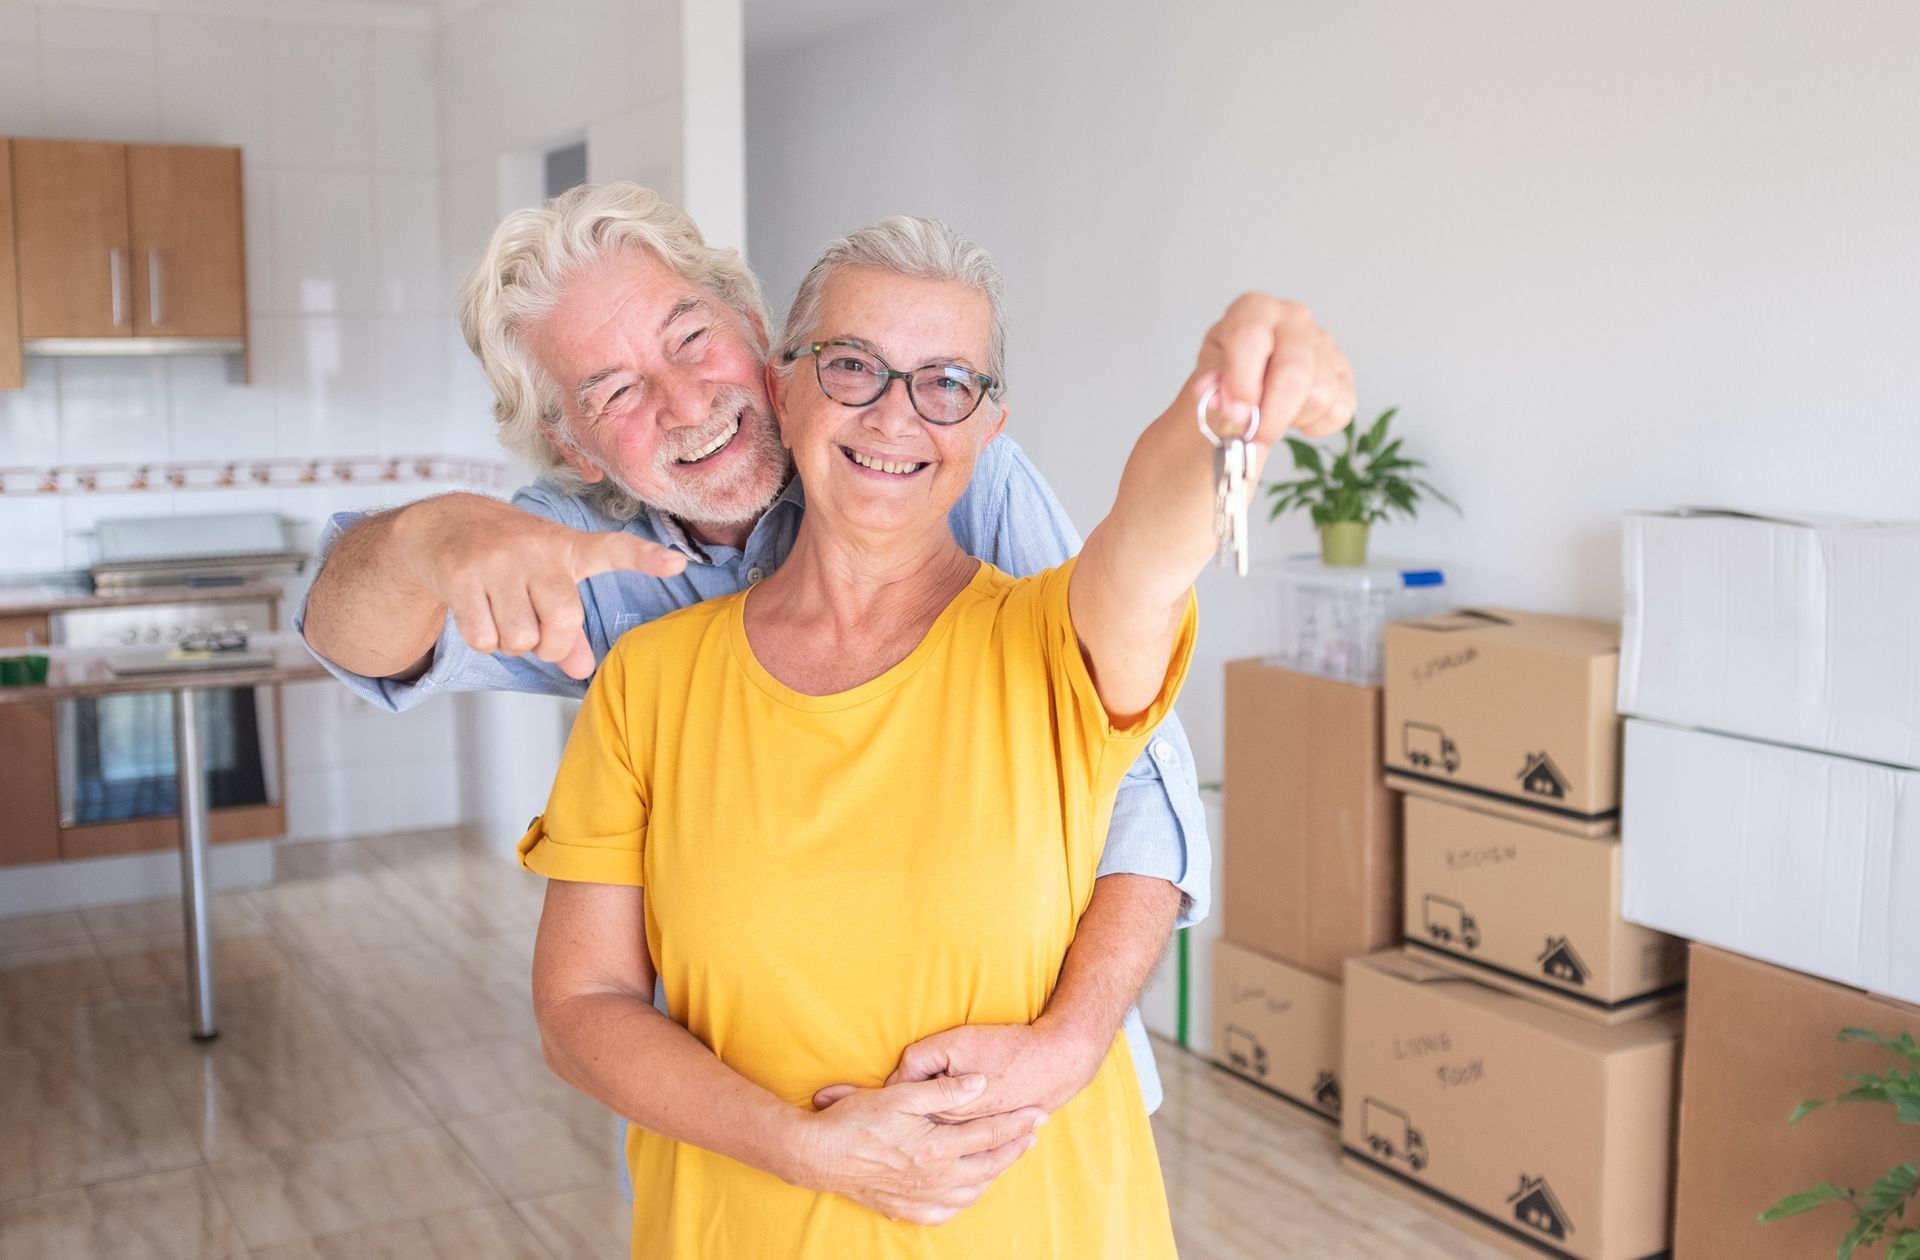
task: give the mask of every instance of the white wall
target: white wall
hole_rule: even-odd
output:
[[[1733,502],[1913,518],[1920,440],[1920,9],[1901,0],[1796,5],[1657,0],[1576,6],[1512,0],[1380,0],[1350,6],[1218,0],[1172,5],[1029,2],[913,9],[748,64],[749,239],[774,302],[783,302],[823,239],[890,212],[945,216],[995,252],[1011,284],[1013,431],[1085,529],[1105,510],[1132,434],[1176,392],[1206,326],[1239,289],[1261,288],[1308,300],[1352,353],[1366,416],[1398,403],[1409,445],[1467,511],[1379,530],[1377,550],[1444,561],[1470,599],[1601,615],[1618,613],[1618,516],[1632,507]],[[1269,590],[1203,578],[1203,646],[1182,708],[1206,777],[1219,773],[1219,664],[1258,649]],[[1255,529],[1254,555],[1274,557],[1312,544],[1298,523]]]
[[[223,360],[30,360],[27,389],[0,393],[0,468],[247,458],[493,453],[490,435],[448,426],[445,390],[450,298],[441,272],[434,38],[423,14],[398,6],[300,6],[297,21],[256,18],[246,4],[205,2],[197,13],[75,3],[0,3],[0,136],[223,144],[243,147],[253,377],[251,385],[231,384]],[[394,721],[331,686],[286,690],[287,792],[292,836],[327,836],[456,823],[460,816],[450,711],[424,711]],[[84,567],[93,557],[85,532],[99,517],[276,509],[299,521],[309,543],[332,511],[414,497],[432,486],[321,487],[0,498],[0,530],[6,571]]]

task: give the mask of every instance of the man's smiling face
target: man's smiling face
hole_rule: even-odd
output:
[[[613,253],[569,279],[550,313],[524,329],[526,348],[559,392],[565,432],[549,434],[574,470],[589,484],[608,478],[635,497],[694,526],[735,527],[757,519],[779,492],[789,469],[765,393],[762,328],[637,246]]]

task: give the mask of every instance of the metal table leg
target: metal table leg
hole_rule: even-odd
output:
[[[209,822],[198,713],[198,694],[184,687],[174,692],[174,724],[182,864],[182,884],[185,918],[185,943],[191,1011],[191,1034],[196,1041],[217,1038],[211,915],[207,876]]]

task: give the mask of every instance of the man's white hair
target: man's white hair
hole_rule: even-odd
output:
[[[549,314],[566,284],[582,270],[619,251],[643,247],[678,274],[707,291],[738,314],[763,353],[767,312],[758,283],[737,250],[710,247],[686,213],[653,191],[631,182],[582,184],[536,207],[513,212],[500,224],[458,296],[458,318],[468,346],[478,358],[495,396],[494,412],[501,444],[565,487],[593,499],[618,519],[630,519],[641,506],[609,477],[590,486],[564,461],[563,450],[574,447],[558,386],[541,371],[523,341],[527,326]]]
[[[982,369],[997,381],[988,394],[998,404],[1006,393],[1004,280],[986,250],[942,221],[908,216],[890,216],[828,243],[799,285],[781,335],[778,371],[791,371],[785,357],[817,339],[826,284],[842,268],[865,267],[916,278],[949,281],[969,286],[987,297],[991,316],[988,361]]]

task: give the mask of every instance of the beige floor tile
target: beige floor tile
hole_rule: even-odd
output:
[[[74,911],[0,918],[0,953],[11,952],[85,943],[90,939],[81,916]]]
[[[358,877],[318,892],[311,889],[253,894],[261,913],[291,951],[308,959],[419,943],[425,939],[417,915],[387,899],[373,880]]]
[[[543,1060],[536,1041],[490,1041],[443,1050],[400,1056],[392,1060],[395,1068],[438,1119],[448,1121],[485,1116],[532,1107],[564,1107],[578,1094],[554,1075]]]
[[[505,1199],[528,1199],[605,1183],[618,1177],[619,1147],[625,1124],[596,1102],[584,1097],[562,1109],[537,1108],[451,1122],[446,1126]]]
[[[0,1007],[34,1002],[69,994],[107,992],[112,989],[111,977],[91,942],[73,943],[0,953]]]
[[[616,1260],[629,1254],[633,1208],[617,1185],[611,1184],[513,1203],[513,1208],[555,1260]]]
[[[84,909],[78,912],[89,937],[97,943],[131,938],[171,936],[179,940],[184,940],[184,910],[180,897]],[[243,893],[216,895],[212,900],[211,919],[219,933],[241,926],[259,927],[261,920]]]
[[[393,1224],[255,1253],[264,1260],[548,1260],[548,1253],[512,1209],[502,1204],[453,1214]]]
[[[383,1053],[394,1057],[455,1048],[492,1040],[537,1042],[538,1031],[532,1015],[530,975],[520,975],[500,960],[507,944],[491,940],[473,942],[465,954],[433,944],[309,960],[308,972],[350,1025]]]
[[[127,1004],[152,1040],[152,1052],[174,1101],[193,1121],[202,1155],[209,1161],[427,1125],[433,1118],[396,1070],[349,1031],[313,986],[301,981],[231,985],[221,1013],[222,1034],[216,1042],[196,1043],[183,1036],[185,1012],[176,995],[133,998]]]
[[[184,1000],[187,972],[185,943],[183,935],[164,934],[118,938],[98,942],[95,947],[117,992],[127,995],[158,990],[179,989]],[[214,968],[217,1006],[219,988],[264,978],[290,974],[297,963],[262,922],[220,928],[214,939]]]
[[[443,924],[455,934],[436,937],[446,943],[507,933],[530,933],[537,927],[545,896],[545,881],[520,869],[513,857],[473,845],[444,843],[421,847],[391,846],[380,851],[392,882],[383,886],[393,898],[418,897],[441,913],[440,923],[424,919],[422,925],[430,928]]]
[[[215,1163],[211,1173],[250,1247],[265,1248],[495,1204],[499,1198],[457,1144],[436,1126],[355,1138]]]
[[[21,1198],[61,1189],[192,1165],[200,1160],[192,1128],[165,1088],[156,1062],[111,1031],[95,1040],[87,1036],[95,1027],[87,1023],[80,1036],[0,1047],[0,1200]]]
[[[0,1205],[0,1253],[12,1260],[197,1260],[245,1254],[243,1243],[223,1202],[204,1168],[190,1168],[136,1177]]]

